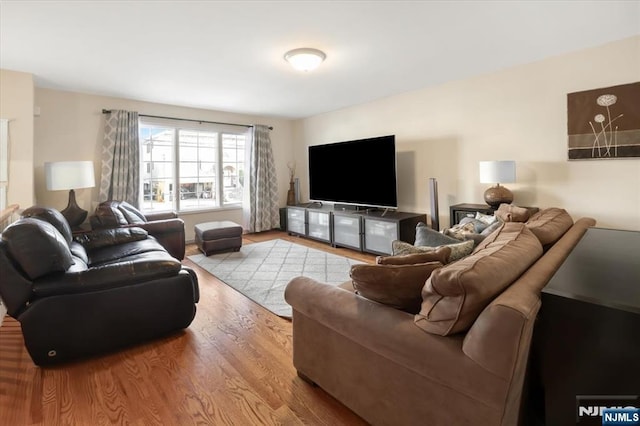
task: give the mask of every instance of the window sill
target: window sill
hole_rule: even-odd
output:
[[[219,207],[203,209],[197,209],[183,210],[178,212],[178,215],[191,215],[216,212],[234,210],[242,210],[242,205],[229,205],[227,206]]]
[[[193,209],[177,211],[176,212],[179,216],[184,215],[191,215],[216,212],[234,210],[242,210],[243,208],[241,204],[235,205],[230,205],[222,207],[209,208],[203,209]],[[155,214],[162,213],[173,212],[176,210],[154,210],[150,211],[142,210],[140,211],[144,214]]]

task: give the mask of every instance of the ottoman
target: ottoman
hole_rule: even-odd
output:
[[[217,253],[232,251],[239,251],[242,245],[242,236],[243,230],[241,226],[231,221],[214,221],[195,225],[195,242],[199,249],[207,256]]]

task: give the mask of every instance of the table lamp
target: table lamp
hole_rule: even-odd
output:
[[[513,200],[513,193],[505,187],[500,185],[500,183],[514,183],[516,178],[515,161],[481,161],[479,164],[480,183],[495,183],[496,185],[487,189],[484,194],[484,198],[486,203],[496,210],[502,203],[510,204]]]
[[[74,189],[87,188],[95,187],[94,167],[92,161],[65,161],[63,162],[45,162],[45,173],[47,190],[69,190],[69,197],[68,206],[61,212],[72,228],[77,228],[85,221],[88,212],[77,206]]]

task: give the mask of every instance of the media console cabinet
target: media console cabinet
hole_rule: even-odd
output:
[[[392,253],[392,241],[400,240],[413,244],[415,240],[415,226],[420,222],[426,223],[426,214],[391,211],[362,211],[337,209],[332,206],[313,207],[299,206],[286,206],[286,230],[289,234],[310,238],[330,244],[335,247],[345,247],[364,252],[387,255]]]

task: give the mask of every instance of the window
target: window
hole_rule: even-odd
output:
[[[221,126],[205,124],[199,125],[169,126],[164,122],[141,120],[140,126],[141,160],[141,206],[144,211],[159,211],[163,210],[194,211],[241,205],[242,201],[245,170],[245,147],[247,139],[247,131],[241,127]]]

